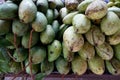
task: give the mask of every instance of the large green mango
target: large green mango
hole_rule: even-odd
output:
[[[26,23],[30,23],[31,22],[35,19],[37,12],[37,8],[33,2],[32,0],[22,0],[19,6],[19,8],[18,12],[19,18],[22,22]]]

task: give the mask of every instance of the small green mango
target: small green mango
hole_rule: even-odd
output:
[[[22,62],[26,60],[24,59],[26,59],[28,55],[28,51],[26,49],[22,48],[17,48],[19,49],[14,50],[13,57],[14,57],[16,62]]]
[[[22,45],[24,48],[28,48],[33,46],[38,42],[39,38],[39,34],[36,32],[32,32],[32,35],[29,34],[31,33],[29,32],[25,34],[22,38]],[[30,35],[32,38],[31,43],[31,44],[29,47]]]
[[[18,36],[22,36],[26,34],[29,28],[28,24],[23,24],[25,23],[20,22],[20,20],[16,19],[18,20],[13,20],[12,27],[12,32]]]
[[[85,15],[81,14],[77,14],[73,17],[72,24],[76,33],[78,33],[83,34],[89,31],[91,27],[91,22],[90,21]]]
[[[59,29],[60,25],[58,21],[59,20],[54,20],[52,24],[52,27],[55,33],[56,35]]]
[[[96,46],[95,48],[98,55],[104,60],[108,60],[112,59],[114,54],[113,49],[110,45],[111,44],[109,44],[105,42],[104,44]]]
[[[41,12],[37,12],[35,20],[32,22],[32,28],[37,32],[41,32],[45,30],[47,25],[47,20],[46,16],[42,13]]]
[[[94,45],[93,47],[90,43],[86,42],[85,42],[83,46],[80,50],[79,52],[78,52],[82,59],[87,60],[91,59],[95,56],[95,52]]]
[[[71,62],[74,58],[74,53],[68,50],[65,45],[64,42],[62,42],[63,54],[64,59],[69,62]]]
[[[68,25],[72,24],[73,17],[77,14],[79,13],[76,11],[74,12],[72,12],[66,15],[63,19],[63,23],[66,24],[70,24]]]
[[[54,62],[50,62],[46,59],[42,62],[41,61],[41,66],[40,66],[41,68],[41,72],[46,74],[47,75],[51,74],[53,72],[54,68]]]
[[[46,49],[44,47],[40,46],[41,47],[36,46],[34,48],[33,46],[30,50],[30,53],[32,58],[31,59],[33,64],[38,64],[42,62],[42,60],[43,62],[46,57]]]
[[[50,44],[48,46],[48,61],[51,62],[55,61],[61,54],[62,50],[62,46],[60,42],[61,41],[55,40]]]
[[[97,56],[93,56],[95,57],[93,58],[89,60],[88,59],[88,64],[89,68],[94,74],[98,75],[102,75],[104,73],[105,69],[104,61],[101,57]]]
[[[67,75],[69,73],[70,69],[70,63],[66,61],[63,57],[59,57],[55,62],[55,66],[56,66],[58,72],[61,74]]]
[[[40,40],[43,44],[47,44],[51,43],[54,39],[55,37],[55,33],[51,25],[47,25],[46,30],[44,30],[44,31],[40,33]]]
[[[36,74],[39,70],[39,64],[31,64],[31,68],[30,70],[30,65],[28,60],[25,61],[25,66],[27,66],[25,70],[26,70],[26,73],[31,75],[31,70],[32,72],[32,74]],[[29,65],[28,66],[28,64],[29,64]]]
[[[120,44],[116,44],[118,45],[114,45],[113,48],[115,56],[115,59],[116,57],[119,61],[120,59]]]
[[[0,19],[15,19],[13,18],[17,17],[18,6],[14,3],[11,1],[8,1],[4,2],[4,3],[0,5]]]
[[[54,13],[52,9],[48,9],[46,15],[48,22],[48,24],[51,24],[53,22],[54,18]]]
[[[87,68],[87,62],[84,60],[79,56],[75,56],[72,62],[71,61],[72,65],[72,69],[73,73],[78,75],[82,75],[86,72]]]

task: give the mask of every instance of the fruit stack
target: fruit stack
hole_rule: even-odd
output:
[[[59,72],[61,74],[65,75],[73,73],[80,76],[84,74],[88,70],[97,75],[103,75],[106,71],[113,75],[120,75],[120,0],[64,0],[8,0],[0,4],[0,73],[13,73],[18,75],[23,72],[31,75],[32,79],[34,78],[33,75],[36,74],[36,79],[40,80],[40,78],[44,77],[50,74],[55,71]]]

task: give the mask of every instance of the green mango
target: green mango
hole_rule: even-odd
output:
[[[19,18],[22,22],[26,23],[30,23],[31,22],[35,19],[37,12],[37,8],[33,2],[32,0],[22,0],[19,6],[19,8],[18,12]]]
[[[55,33],[56,35],[59,29],[60,25],[58,21],[59,20],[54,20],[52,24],[52,27]]]
[[[21,70],[22,72],[21,63],[16,62],[12,61],[9,63],[10,67],[10,73],[19,73]]]
[[[83,46],[80,50],[79,52],[78,52],[82,59],[87,60],[91,59],[95,56],[95,52],[94,45],[93,47],[90,43],[86,42],[85,42]]]
[[[95,48],[98,55],[104,60],[108,60],[112,59],[114,54],[113,49],[110,45],[111,44],[109,44],[105,42],[104,44],[96,46]]]
[[[120,44],[115,45],[113,47],[115,59],[116,57],[119,61],[120,59],[120,50],[119,52],[120,48]]]
[[[51,9],[55,9],[56,8],[56,4],[55,0],[48,0],[49,8]]]
[[[51,43],[54,39],[55,37],[55,33],[51,25],[47,25],[46,30],[44,30],[44,31],[40,33],[40,40],[43,44],[47,44]]]
[[[46,57],[46,53],[47,55],[45,47],[39,46],[34,46],[36,47],[32,47],[30,50],[30,54],[32,58],[31,59],[33,64],[38,64],[42,62],[42,60],[43,62]]]
[[[37,0],[36,4],[37,6],[38,11],[43,12],[45,14],[47,12],[48,6],[48,0]]]
[[[53,11],[54,15],[54,19],[57,19],[59,17],[59,13],[57,9],[54,9]]]
[[[73,17],[72,24],[76,33],[78,33],[83,34],[89,31],[91,27],[91,23],[89,19],[83,14],[77,14]]]
[[[12,45],[10,45],[14,47],[14,48],[19,46],[20,44],[20,37],[16,36],[14,34],[10,33],[8,33],[7,35],[6,33],[5,39],[9,41]],[[14,36],[15,36],[16,40],[16,43],[14,40]],[[16,46],[15,47],[15,45],[16,45]]]
[[[78,75],[82,75],[86,72],[87,68],[87,62],[84,60],[79,56],[75,56],[72,62],[71,61],[72,67],[71,66],[73,73]]]
[[[31,75],[31,70],[32,72],[32,74],[36,74],[39,70],[39,64],[31,64],[31,68],[30,70],[30,66],[29,64],[28,66],[29,62],[27,59],[25,62],[25,66],[27,66],[25,70],[26,70],[26,73]]]
[[[54,62],[50,62],[46,59],[42,62],[41,63],[41,67],[40,65],[41,71],[41,73],[45,73],[47,75],[51,74],[53,72],[54,68]]]
[[[48,24],[51,24],[53,22],[54,18],[54,13],[52,9],[48,9],[46,15],[48,22]]]
[[[61,54],[62,50],[62,46],[60,42],[61,41],[55,40],[50,44],[48,46],[48,61],[51,62],[55,61]]]
[[[105,63],[106,63],[106,67],[109,73],[111,73],[113,75],[120,75],[120,61],[115,58],[111,59],[110,61],[106,60]]]
[[[68,50],[65,45],[63,41],[62,44],[63,52],[62,50],[63,54],[63,56],[66,61],[71,62],[74,58],[74,53]]]
[[[114,35],[108,36],[108,41],[110,45],[116,45],[120,43],[120,36],[119,38],[120,34],[120,31],[116,32]]]
[[[37,12],[35,20],[32,22],[32,28],[37,32],[41,32],[45,30],[47,25],[47,20],[46,16],[42,13],[41,12]]]
[[[72,24],[73,17],[77,14],[79,13],[77,11],[73,11],[75,12],[72,12],[68,14],[64,17],[62,21],[63,21],[64,24],[70,24],[68,25]]]
[[[101,27],[102,32],[106,35],[112,35],[116,33],[118,30],[119,32],[120,26],[119,28],[120,24],[120,20],[118,16],[116,16],[118,15],[111,11],[108,11],[107,15],[102,19],[100,29]]]
[[[15,19],[13,18],[17,17],[18,6],[12,2],[11,1],[8,1],[4,2],[4,3],[0,5],[0,19]]]
[[[16,19],[17,20],[13,20],[12,27],[12,32],[18,36],[22,36],[26,34],[29,28],[28,24],[23,24],[25,23],[20,22],[20,20]]]
[[[66,61],[63,57],[59,57],[55,62],[55,66],[56,66],[58,72],[61,74],[67,75],[70,71],[70,63]]]
[[[17,48],[19,49],[14,50],[13,57],[14,57],[16,62],[22,62],[26,60],[24,59],[26,59],[28,55],[28,51],[26,49],[22,48]]]
[[[63,35],[63,41],[67,49],[72,52],[78,52],[84,44],[84,39],[82,35],[80,34],[76,34],[74,30],[73,26],[69,26],[71,27],[68,27],[65,31]]]
[[[93,56],[95,57],[93,58],[89,60],[88,59],[88,64],[89,68],[94,74],[98,75],[102,75],[104,73],[105,69],[104,61],[101,57],[97,56]]]
[[[99,26],[93,25],[92,25],[90,30],[85,34],[85,37],[89,43],[95,46],[100,45],[102,45],[105,41],[105,36],[101,31],[99,28]]]
[[[82,1],[78,6],[77,9],[80,13],[84,13],[86,10],[89,4],[95,0],[86,0]]]
[[[62,7],[64,8],[61,8],[59,12],[60,12],[60,16],[62,20],[68,13],[68,11],[66,7]]]
[[[0,20],[0,35],[3,35],[9,32],[11,27],[11,21],[4,20]]]
[[[22,46],[25,48],[29,48],[29,43],[30,39],[29,41],[30,37],[31,36],[32,38],[30,47],[34,46],[38,41],[39,39],[39,34],[36,32],[32,32],[32,36],[31,34],[30,36],[30,32],[26,33],[22,38]]]

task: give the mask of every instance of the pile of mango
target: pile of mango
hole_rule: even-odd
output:
[[[36,74],[36,80],[42,77],[50,74],[56,71],[61,74],[65,75],[73,73],[77,75],[81,75],[85,74],[87,70],[91,71],[94,74],[103,75],[106,71],[113,75],[120,75],[120,0],[64,0],[7,0],[0,4],[0,74],[4,73],[6,74],[13,73],[18,75],[23,72],[32,75]]]

